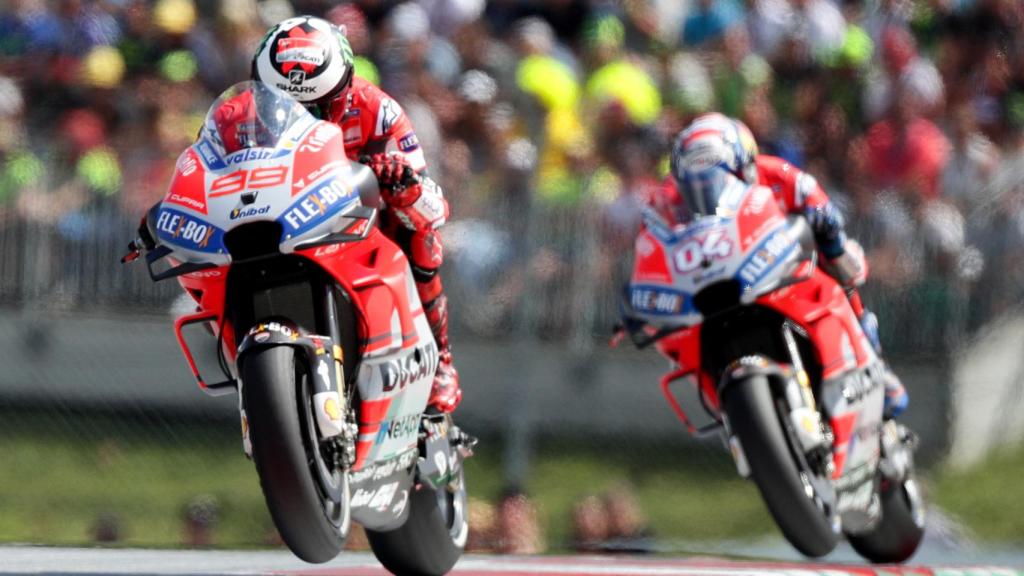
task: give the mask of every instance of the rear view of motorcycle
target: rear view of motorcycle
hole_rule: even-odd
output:
[[[254,81],[230,87],[211,107],[198,140],[181,154],[167,196],[152,209],[125,262],[144,254],[153,280],[176,278],[195,305],[195,312],[178,318],[174,328],[191,371],[207,394],[237,394],[244,451],[254,462],[271,516],[286,545],[307,562],[327,562],[341,551],[353,521],[364,525],[374,554],[389,571],[401,574],[441,575],[449,571],[463,552],[468,530],[463,462],[475,441],[454,424],[450,415],[428,412],[427,404],[439,355],[403,252],[375,227],[377,184],[371,170],[346,160],[339,127],[316,119],[286,93]],[[212,351],[223,375],[216,383],[201,373],[197,356]],[[185,338],[191,327],[208,328],[211,350],[198,350]]]
[[[884,366],[864,334],[841,286],[817,267],[814,245],[805,219],[782,213],[770,189],[737,182],[711,215],[698,217],[684,225],[670,226],[652,211],[645,215],[645,227],[637,239],[633,273],[625,295],[625,327],[638,347],[654,345],[676,368],[661,379],[661,389],[674,411],[693,435],[720,435],[732,454],[739,473],[755,482],[774,520],[790,543],[807,557],[827,555],[844,535],[857,552],[872,562],[904,562],[916,551],[924,532],[924,506],[913,472],[914,435],[898,422],[883,418]],[[674,387],[681,383],[692,385],[708,417],[706,426],[695,426],[685,411]]]

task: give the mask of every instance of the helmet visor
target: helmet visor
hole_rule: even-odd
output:
[[[686,171],[677,180],[684,203],[684,209],[694,216],[714,215],[728,183],[727,178],[730,174],[724,167],[716,166],[698,172]]]

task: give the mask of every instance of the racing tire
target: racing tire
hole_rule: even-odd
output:
[[[468,535],[467,499],[463,474],[461,470],[456,479],[445,488],[434,490],[424,484],[418,490],[413,489],[409,501],[410,509],[407,521],[396,529],[388,531],[365,530],[372,550],[377,558],[385,568],[394,574],[402,576],[440,576],[449,572],[462,555]]]
[[[243,399],[247,417],[253,458],[270,514],[283,540],[296,556],[309,563],[321,563],[331,560],[342,550],[351,525],[351,515],[347,474],[339,471],[329,471],[319,447],[319,439],[313,411],[311,386],[305,363],[297,360],[295,349],[287,346],[276,346],[252,350],[247,354],[242,365]]]
[[[788,541],[804,555],[814,558],[828,554],[836,546],[838,539],[823,511],[807,492],[775,406],[768,379],[763,376],[753,376],[730,383],[723,397],[724,407],[732,431],[739,439],[753,478],[772,516]]]
[[[847,538],[852,547],[864,558],[874,563],[902,563],[911,557],[916,551],[924,535],[924,522],[923,509],[916,482],[911,478],[901,483],[891,482],[880,491],[881,509],[882,518],[872,531],[858,535],[848,535]]]

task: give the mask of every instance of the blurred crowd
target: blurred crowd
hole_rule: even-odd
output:
[[[358,57],[357,72],[393,94],[411,117],[433,173],[449,197],[454,217],[445,231],[454,290],[465,296],[455,315],[476,333],[503,332],[524,324],[543,335],[585,335],[610,326],[642,204],[665,175],[670,138],[697,113],[716,109],[748,123],[764,152],[779,155],[810,171],[842,206],[852,233],[867,247],[875,290],[884,291],[894,314],[909,313],[897,294],[920,304],[908,320],[942,332],[957,317],[957,326],[978,326],[1024,297],[1024,220],[1024,3],[1014,0],[352,0],[0,0],[0,233],[27,222],[54,233],[60,253],[78,264],[55,262],[37,281],[60,285],[69,268],[88,273],[75,251],[89,245],[112,262],[140,213],[164,193],[177,155],[191,142],[211,100],[229,85],[247,78],[253,51],[269,26],[291,15],[314,13],[343,26]]]

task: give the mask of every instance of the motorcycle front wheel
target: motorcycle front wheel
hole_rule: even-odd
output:
[[[347,474],[330,466],[325,459],[315,419],[310,379],[305,363],[296,357],[296,350],[286,345],[251,350],[242,366],[242,394],[248,422],[253,457],[268,508],[281,537],[294,554],[306,562],[319,563],[329,561],[342,550],[351,525]]]
[[[810,557],[824,556],[836,546],[838,539],[821,507],[814,499],[815,495],[807,476],[814,473],[810,470],[801,470],[793,452],[796,448],[791,445],[778,413],[768,380],[765,376],[752,376],[740,381],[733,382],[725,392],[723,402],[731,430],[738,438],[749,465],[751,474],[772,516],[788,541],[803,554]]]
[[[381,531],[366,530],[369,543],[376,557],[386,569],[395,574],[414,576],[440,576],[449,572],[461,556],[468,536],[467,495],[464,482],[464,474],[461,470],[456,478],[443,489],[434,490],[423,484],[418,490],[413,489],[409,497],[410,512],[407,521],[395,530]]]

